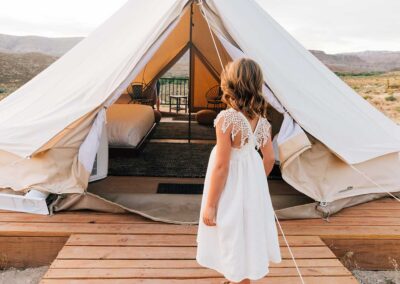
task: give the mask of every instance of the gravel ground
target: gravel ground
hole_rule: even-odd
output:
[[[361,284],[400,284],[400,271],[369,271],[353,270],[352,272]]]
[[[0,270],[0,284],[38,284],[40,281],[42,277],[46,272],[48,269],[47,265],[42,267],[34,268],[30,268],[22,270],[16,269]]]
[[[0,284],[38,284],[43,275],[45,274],[49,267],[45,266],[44,267],[34,268],[30,268],[22,270],[16,269],[11,269],[0,271]],[[400,271],[371,271],[353,270],[352,272],[361,284],[400,284]]]

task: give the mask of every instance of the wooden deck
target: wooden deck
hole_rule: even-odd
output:
[[[224,278],[218,272],[200,267],[194,259],[196,251],[195,235],[174,233],[170,235],[154,235],[148,234],[138,235],[95,235],[79,234],[71,236],[67,243],[62,249],[46,274],[42,283],[75,283],[70,280],[82,283],[88,283],[92,280],[113,283],[137,283],[159,283],[221,283]],[[349,272],[336,258],[330,249],[316,236],[290,236],[290,241],[294,253],[299,259],[299,264],[308,284],[320,281],[324,283],[356,283]],[[283,262],[271,267],[268,281],[257,281],[261,283],[299,283],[296,271],[287,249],[282,243]]]
[[[172,225],[153,222],[133,214],[105,214],[90,212],[74,212],[62,213],[51,216],[41,216],[1,211],[0,216],[0,265],[5,266],[14,266],[21,267],[43,265],[53,262],[41,283],[59,283],[221,283],[224,278],[216,272],[199,266],[195,260],[197,226]],[[344,210],[327,221],[319,219],[297,220],[288,220],[281,223],[307,283],[358,283],[342,262],[351,268],[380,269],[395,268],[400,261],[400,203],[391,199],[381,199]],[[271,265],[269,276],[255,283],[300,283],[292,261],[280,235],[281,248],[283,259],[282,263]]]

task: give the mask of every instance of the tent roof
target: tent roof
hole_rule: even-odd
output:
[[[131,0],[94,32],[51,66],[0,103],[0,149],[25,157],[34,153],[58,134],[89,113],[95,110],[111,97],[132,71],[157,39],[181,14],[189,0]],[[247,0],[207,0],[204,4],[211,9],[208,11],[222,22],[215,22],[213,28],[216,33],[225,32],[225,37],[239,46],[245,54],[259,62],[263,69],[267,82],[277,97],[297,122],[308,132],[317,138],[348,163],[356,163],[368,160],[388,153],[400,151],[400,127],[370,105],[339,79],[295,40],[266,13],[256,2]]]
[[[226,30],[236,43],[246,55],[256,60],[262,67],[266,81],[282,104],[296,121],[304,129],[322,142],[340,157],[348,163],[359,163],[386,154],[400,151],[400,127],[367,102],[326,67],[268,15],[255,1],[241,0],[209,0],[210,15],[215,14],[221,18],[224,27],[219,29]]]

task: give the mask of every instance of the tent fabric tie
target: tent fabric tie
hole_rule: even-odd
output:
[[[282,227],[276,214],[274,210],[274,216],[280,230],[285,243],[289,251],[291,257],[293,261],[297,272],[302,284],[305,284],[302,274],[299,268],[296,260],[292,251]],[[205,20],[206,20],[215,49],[219,59],[219,61],[221,65],[222,70],[224,70],[224,67],[221,56],[216,43],[207,15],[207,12],[203,4],[203,0],[200,0],[199,3],[203,12]]]

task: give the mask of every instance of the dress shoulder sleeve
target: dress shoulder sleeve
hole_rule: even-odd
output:
[[[232,126],[231,134],[232,140],[241,130],[242,132],[245,126],[243,122],[243,119],[241,119],[240,114],[235,110],[230,108],[222,111],[218,114],[214,121],[214,127],[220,127],[223,133],[226,133],[227,129]]]
[[[267,118],[262,117],[259,119],[261,119],[259,127],[257,133],[255,133],[256,135],[256,144],[257,148],[260,148],[266,145],[271,135],[270,130],[271,132],[271,125],[267,119]]]

